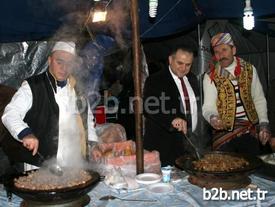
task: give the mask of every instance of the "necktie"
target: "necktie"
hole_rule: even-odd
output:
[[[188,128],[192,128],[192,123],[190,107],[190,102],[188,93],[187,88],[182,77],[180,78],[178,79],[180,79],[183,92],[184,96],[186,110],[186,114],[187,124]]]

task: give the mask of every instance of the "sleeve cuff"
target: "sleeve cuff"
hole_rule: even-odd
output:
[[[270,127],[268,122],[263,122],[259,123],[260,130],[265,129],[269,131],[270,133]]]
[[[17,135],[20,140],[24,139],[22,138],[28,135],[32,134],[32,130],[30,128],[26,128],[24,129]]]

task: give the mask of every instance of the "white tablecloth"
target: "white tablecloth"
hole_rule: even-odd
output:
[[[103,182],[99,182],[97,186],[90,191],[88,195],[90,196],[91,200],[87,206],[90,207],[100,206],[113,207],[143,207],[147,206],[158,207],[162,207],[167,206],[171,207],[186,206],[194,207],[201,206],[217,207],[226,206],[230,207],[255,206],[261,207],[268,206],[275,206],[275,182],[263,179],[252,175],[250,177],[254,185],[261,190],[268,191],[264,200],[228,200],[219,201],[213,200],[203,200],[203,189],[189,183],[186,175],[181,181],[176,183],[172,183],[174,189],[171,193],[162,194],[154,193],[148,190],[146,186],[140,190],[129,192],[119,192],[113,189],[108,186]],[[13,206],[20,206],[21,199],[14,194],[11,201],[9,204],[3,185],[0,185],[0,207]],[[99,198],[105,195],[109,195],[109,194],[121,197],[121,198],[138,199],[154,199],[158,202],[146,202],[124,201],[116,200],[104,201],[100,201]],[[247,191],[247,189],[241,189],[238,191]],[[227,191],[228,193],[233,192],[231,191]],[[257,191],[254,188],[253,191]]]

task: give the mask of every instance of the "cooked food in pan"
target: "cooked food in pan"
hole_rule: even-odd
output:
[[[47,170],[42,169],[42,170],[33,171],[24,176],[14,179],[14,185],[18,188],[28,190],[46,190],[44,191],[54,190],[73,187],[84,185],[89,181],[93,178],[92,177],[89,172],[85,171],[86,170],[74,169],[68,169],[64,172],[62,176],[57,176],[51,173]]]
[[[215,172],[219,171],[224,172],[229,172],[234,170],[241,169],[249,165],[249,162],[245,159],[243,158],[230,155],[220,154],[206,154],[203,158],[197,161],[193,161],[192,163],[194,167],[194,169],[202,171]]]

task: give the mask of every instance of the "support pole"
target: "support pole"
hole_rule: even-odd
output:
[[[138,0],[131,0],[131,9],[132,31],[132,40],[133,62],[133,72],[135,99],[134,103],[135,119],[135,124],[136,146],[136,173],[139,174],[144,172],[144,163],[142,132],[143,127],[142,126],[142,109],[141,86],[141,53],[139,24],[138,7]]]
[[[269,40],[269,35],[267,31],[266,36],[266,56],[267,72],[267,83],[269,88],[271,82],[270,77],[270,50],[269,43],[270,45]]]

